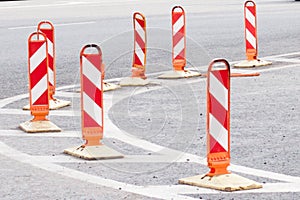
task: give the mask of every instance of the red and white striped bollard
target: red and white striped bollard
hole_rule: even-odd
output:
[[[180,6],[174,6],[172,9],[171,15],[172,19],[172,59],[173,71],[165,73],[165,74],[159,76],[158,78],[164,78],[168,79],[177,78],[186,78],[196,76],[200,76],[201,74],[197,72],[188,70],[185,69],[186,63],[186,31],[185,22],[186,22],[184,9]]]
[[[224,59],[216,59],[211,62],[208,69],[207,80],[207,157],[207,161],[210,172],[204,175],[199,175],[180,179],[178,183],[221,190],[226,191],[231,191],[253,189],[260,188],[263,186],[256,182],[235,174],[229,172],[227,168],[230,164],[230,64]]]
[[[234,65],[234,67],[241,68],[247,68],[252,67],[263,66],[272,64],[272,63],[268,61],[264,61],[260,59],[258,59],[258,51],[257,26],[256,5],[254,1],[249,0],[244,3],[244,14],[245,34],[245,38],[246,56],[247,60],[241,62]]]
[[[124,79],[120,81],[120,85],[123,86],[141,86],[149,84],[149,82],[145,74],[146,66],[147,44],[146,19],[144,15],[136,11],[133,15],[134,38],[134,50],[133,55],[132,72],[132,76]]]
[[[104,65],[102,62],[102,52],[99,46],[95,44],[90,44],[83,47],[80,53],[80,63],[81,85],[81,116],[82,136],[86,143],[78,147],[69,148],[64,150],[64,153],[72,155],[81,158],[89,160],[100,159],[119,158],[123,158],[123,155],[101,143],[103,136],[104,127],[103,94]],[[87,50],[97,51],[94,53],[87,53]]]
[[[30,108],[31,114],[35,117],[30,121],[20,124],[20,128],[27,132],[32,133],[37,132],[60,131],[62,130],[45,118],[49,113],[49,96],[48,73],[48,51],[47,53],[48,46],[47,39],[44,34],[39,32],[35,32],[30,35],[28,39],[28,61],[29,83],[29,90]],[[36,39],[33,38],[36,37]]]

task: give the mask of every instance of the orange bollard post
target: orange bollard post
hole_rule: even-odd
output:
[[[246,1],[244,4],[244,12],[245,34],[246,54],[247,60],[240,63],[234,65],[234,67],[241,68],[247,68],[252,67],[263,66],[272,64],[273,63],[267,61],[263,61],[257,58],[258,52],[257,28],[256,5],[255,2],[250,0],[251,1]]]
[[[48,58],[47,47],[48,45],[46,36],[42,33],[36,32],[30,35],[28,39],[28,60],[29,82],[29,90],[30,108],[31,114],[34,118],[31,120],[24,123],[20,124],[20,128],[26,132],[30,133],[41,132],[58,131],[62,130],[45,118],[49,113],[49,96],[48,73]],[[34,39],[35,36],[38,39]]]
[[[102,63],[102,53],[100,47],[94,44],[90,44],[83,47],[80,53],[80,63],[81,85],[81,115],[82,137],[86,142],[82,146],[66,149],[65,148],[64,153],[68,154],[85,159],[90,160],[97,159],[120,158],[124,156],[101,143],[103,136],[104,125],[103,106],[103,88],[104,70],[104,66]],[[86,53],[86,49],[96,51],[96,53]]]
[[[220,190],[229,191],[243,190],[250,189],[260,188],[263,186],[256,182],[232,173],[227,170],[227,168],[230,164],[230,67],[228,62],[224,59],[216,59],[210,63],[208,68],[207,83],[207,131],[206,129],[207,137],[207,161],[210,171],[204,175],[201,175],[180,179],[179,183]]]
[[[144,15],[136,11],[133,15],[134,38],[134,50],[133,55],[132,72],[132,76],[124,79],[120,81],[120,85],[123,86],[143,86],[149,84],[149,80],[147,80],[147,78],[145,74],[146,68],[147,43],[147,42],[146,19]]]
[[[186,63],[186,34],[185,21],[186,23],[185,13],[184,9],[180,6],[174,6],[171,13],[172,17],[172,57],[173,71],[165,73],[165,74],[159,76],[158,78],[165,78],[169,79],[174,78],[186,78],[196,76],[200,76],[201,74],[197,72],[191,71],[185,69]]]

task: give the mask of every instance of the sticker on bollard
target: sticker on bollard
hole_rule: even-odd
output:
[[[233,191],[260,188],[263,186],[256,182],[234,174],[233,174],[226,169],[230,164],[230,67],[228,62],[223,59],[218,59],[211,62],[208,69],[207,86],[207,130],[206,128],[207,136],[207,162],[210,169],[209,173],[202,175],[180,179],[178,183],[226,191]]]
[[[244,16],[245,30],[245,34],[246,54],[247,60],[241,62],[234,65],[234,67],[239,68],[246,68],[262,66],[273,64],[270,62],[261,60],[257,58],[258,52],[257,28],[256,9],[256,5],[254,1],[246,1],[244,4]]]
[[[43,132],[58,132],[62,130],[46,118],[49,113],[49,97],[48,72],[47,74],[48,67],[47,38],[43,33],[35,32],[30,35],[28,39],[28,60],[29,82],[29,90],[30,108],[31,114],[35,117],[31,120],[20,124],[20,128],[26,132],[30,133]],[[38,39],[33,40],[35,36]]]
[[[69,101],[61,100],[53,97],[55,93],[56,87],[56,66],[55,43],[55,36],[54,27],[52,23],[48,21],[43,21],[38,24],[37,31],[43,33],[47,38],[47,42],[48,46],[47,50],[48,54],[48,74],[49,94],[49,109],[52,110],[61,108],[67,106],[68,106],[72,103]],[[29,105],[23,106],[23,110],[29,110]]]
[[[138,12],[137,12],[133,14],[134,39],[134,50],[133,57],[132,72],[132,76],[130,77],[124,78],[124,79],[120,81],[120,85],[123,86],[142,86],[146,85],[150,83],[145,74],[146,59],[147,49],[147,41],[146,24],[146,20],[144,15]]]
[[[94,44],[90,44],[83,47],[80,54],[80,63],[81,85],[81,114],[82,136],[86,143],[78,147],[69,148],[64,150],[64,153],[72,155],[81,158],[89,160],[101,159],[122,158],[124,156],[118,152],[106,146],[99,141],[102,140],[103,136],[104,119],[103,118],[103,90],[104,68],[104,64],[102,64],[102,53],[100,47]],[[88,49],[89,50],[97,50],[97,53],[88,53],[84,52]]]
[[[186,39],[185,18],[185,14],[184,9],[180,6],[175,6],[172,10],[172,57],[173,71],[165,73],[165,74],[159,76],[158,78],[174,79],[179,78],[185,78],[197,76],[200,76],[201,74],[197,72],[186,70],[184,69],[186,65]]]

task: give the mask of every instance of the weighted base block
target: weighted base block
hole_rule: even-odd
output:
[[[123,158],[125,156],[118,152],[108,147],[103,144],[95,146],[84,146],[84,145],[77,147],[69,148],[64,150],[64,153],[67,154],[80,158],[87,160],[107,159]]]
[[[144,86],[150,83],[150,81],[146,79],[144,79],[137,77],[128,77],[126,78],[125,78],[120,81],[120,85],[123,86]]]
[[[24,131],[28,133],[32,133],[47,132],[60,132],[61,130],[60,128],[53,123],[47,120],[43,120],[45,121],[28,121],[20,124],[20,128]]]
[[[201,187],[219,190],[231,192],[232,191],[245,190],[262,188],[261,184],[251,180],[235,174],[226,174],[224,175],[218,175],[211,177],[204,175],[199,175],[197,176],[180,179],[179,182],[180,184],[184,184]]]
[[[201,73],[193,71],[186,70],[178,71],[174,71],[176,70],[172,71],[171,71],[159,76],[158,77],[158,78],[167,79],[171,79],[186,78],[198,76],[201,76]]]
[[[64,107],[68,106],[72,103],[69,101],[62,100],[58,99],[54,99],[56,100],[49,100],[49,108],[50,110],[54,110]],[[25,106],[24,105],[23,110],[30,110],[30,106],[29,104]]]
[[[250,68],[262,66],[271,65],[272,63],[272,62],[260,60],[259,59],[257,60],[252,60],[250,61],[246,60],[236,64],[234,64],[235,69],[236,68]]]
[[[113,83],[103,82],[103,91],[106,92],[104,91],[109,91],[114,90],[120,88],[120,86],[116,84]]]

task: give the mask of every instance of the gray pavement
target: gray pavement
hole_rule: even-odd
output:
[[[230,62],[244,59],[244,52],[242,6],[240,1],[194,1],[184,2],[178,1],[162,2],[157,0],[151,1],[105,1],[101,2],[93,1],[46,1],[24,1],[0,2],[0,11],[1,23],[0,27],[2,52],[0,64],[2,71],[0,75],[1,84],[0,103],[0,199],[185,199],[300,199],[299,142],[299,106],[300,86],[299,82],[300,52],[298,44],[300,27],[300,4],[293,1],[257,1],[258,11],[259,57],[273,62],[273,66],[251,69],[261,73],[259,77],[239,78],[232,78],[231,99],[231,171],[264,184],[262,189],[240,192],[226,193],[201,188],[178,185],[177,179],[206,173],[208,169],[205,164],[206,150],[205,122],[206,118],[206,80],[202,77],[183,80],[160,80],[155,78],[157,73],[171,69],[170,18],[170,8],[177,3],[183,5],[187,13],[187,48],[188,66],[205,73],[207,64],[213,57],[226,57]],[[107,69],[105,78],[112,79],[129,76],[132,56],[132,47],[131,16],[134,11],[141,11],[146,14],[149,27],[148,42],[147,72],[152,84],[144,88],[131,87],[105,93],[105,144],[126,155],[124,159],[100,161],[85,161],[62,154],[63,149],[82,144],[80,128],[79,103],[79,94],[74,91],[78,88],[79,78],[79,50],[85,43],[94,42],[101,45]],[[35,30],[34,26],[42,19],[47,19],[56,24],[57,56],[57,87],[67,86],[57,92],[57,97],[72,101],[72,106],[56,111],[51,111],[50,120],[63,129],[62,133],[50,133],[27,135],[17,128],[19,124],[31,118],[28,112],[20,110],[22,106],[28,103],[26,96],[27,90],[27,60],[26,43],[28,35]]]

